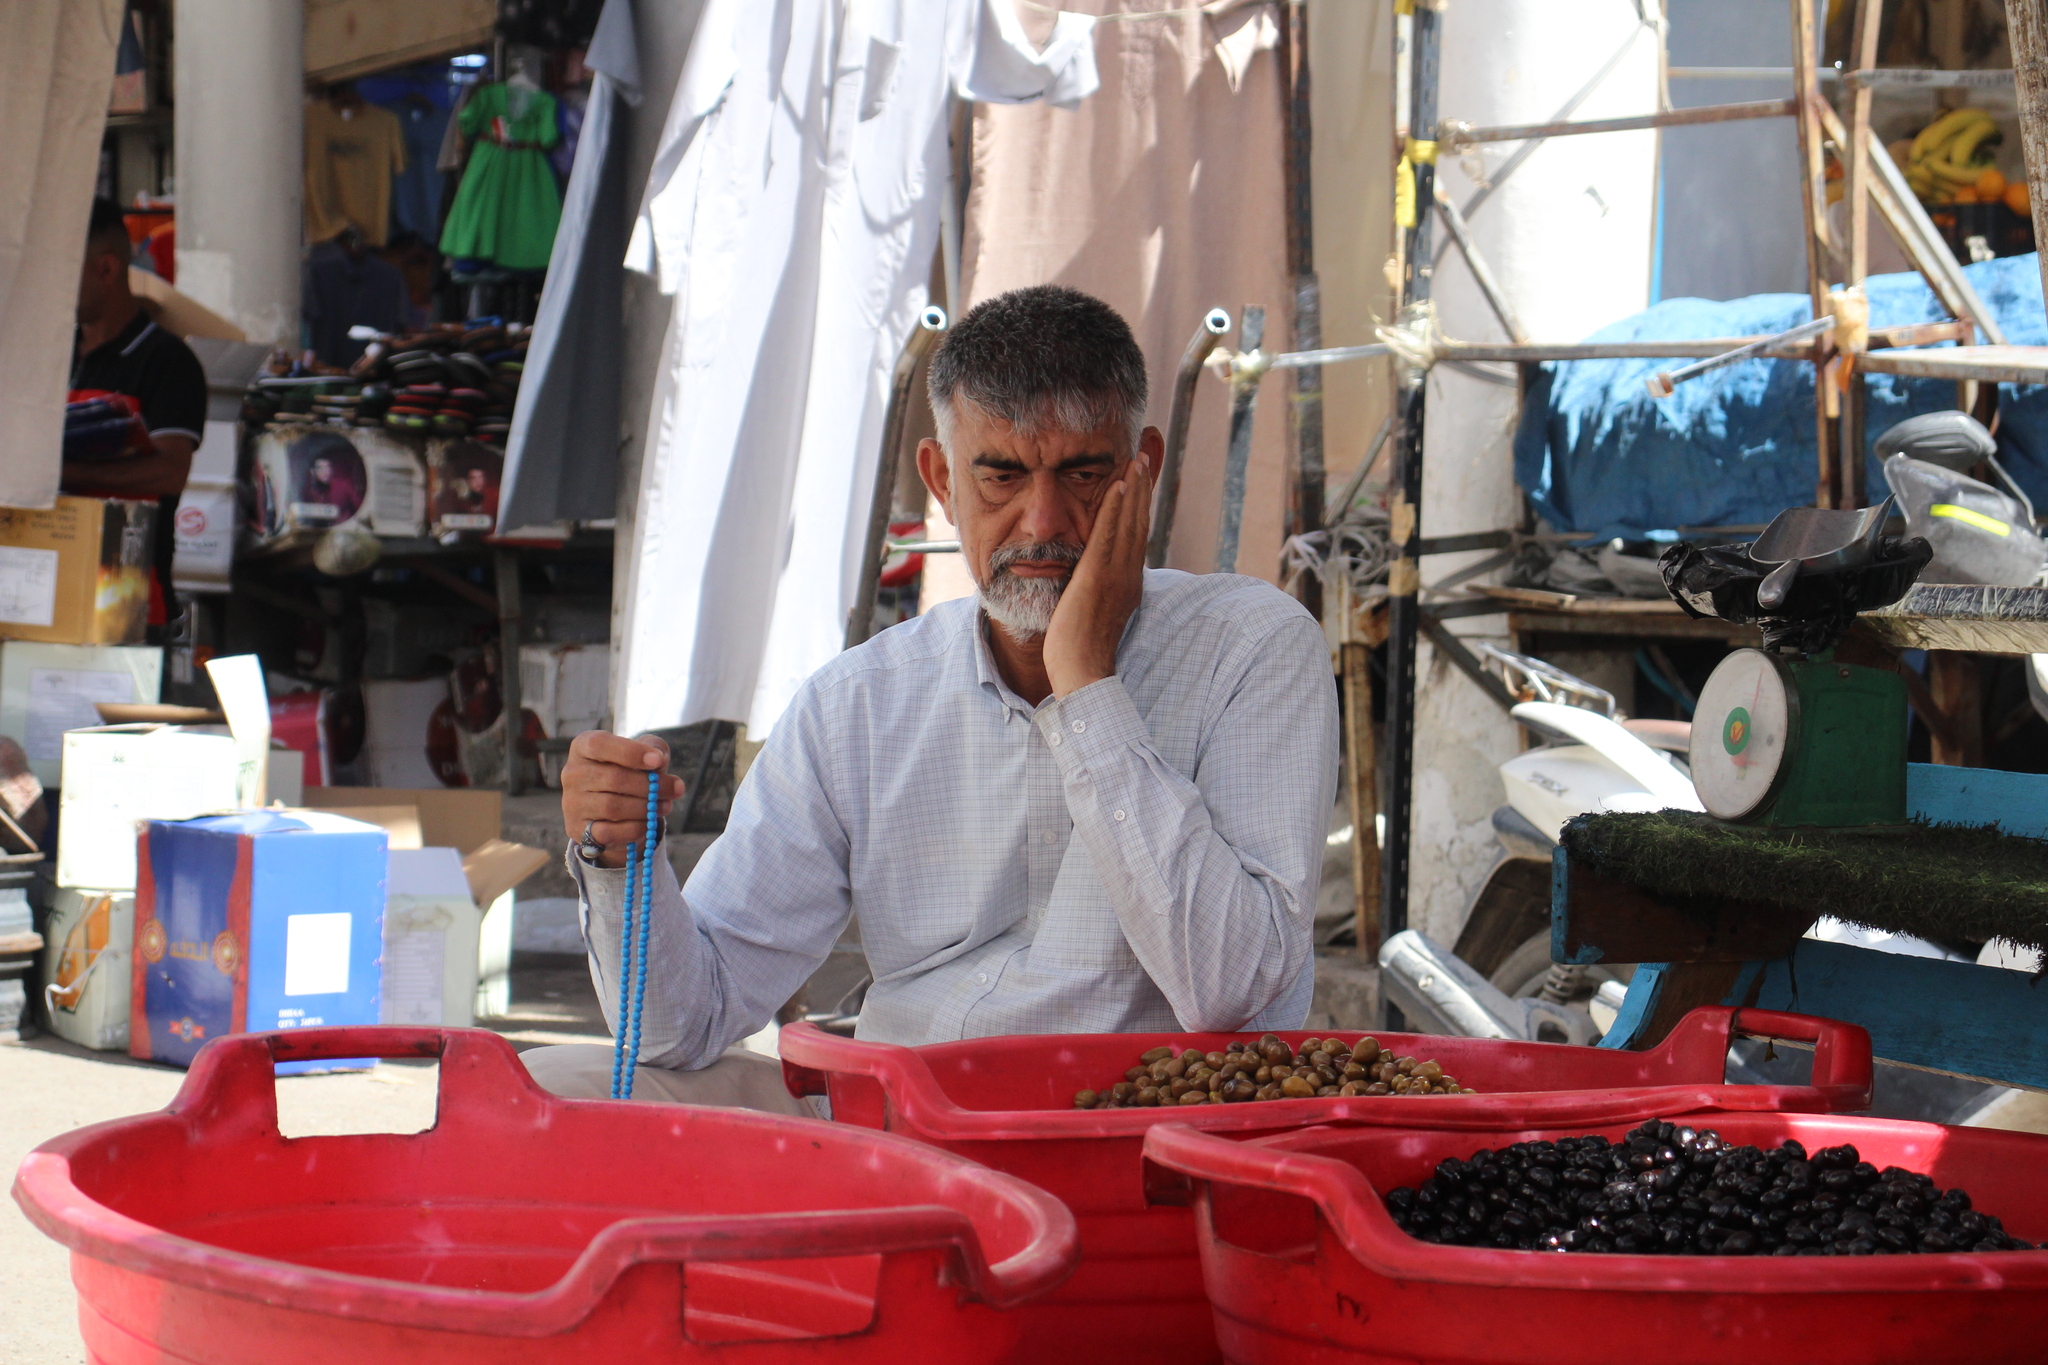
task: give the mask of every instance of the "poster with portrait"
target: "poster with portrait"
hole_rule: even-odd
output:
[[[453,536],[467,538],[487,536],[496,528],[503,463],[503,453],[494,447],[465,438],[438,443],[438,448],[430,451],[434,469],[433,534],[444,539]]]

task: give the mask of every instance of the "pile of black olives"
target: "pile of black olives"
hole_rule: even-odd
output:
[[[1076,1109],[1166,1106],[1363,1095],[1449,1095],[1478,1093],[1457,1083],[1436,1061],[1394,1055],[1369,1036],[1349,1045],[1339,1038],[1308,1038],[1296,1049],[1270,1032],[1257,1040],[1234,1040],[1220,1053],[1160,1046],[1142,1054],[1137,1065],[1127,1070],[1122,1080],[1104,1089],[1078,1091],[1073,1102]]]
[[[1396,1188],[1385,1201],[1398,1226],[1426,1242],[1475,1247],[1638,1254],[1773,1255],[1857,1255],[2034,1249],[2030,1243],[2007,1236],[1999,1219],[1975,1210],[1963,1189],[1941,1190],[1929,1177],[1894,1166],[1879,1170],[1848,1144],[1808,1153],[1790,1139],[1774,1150],[1729,1145],[1715,1132],[1654,1120],[1629,1133],[1620,1144],[1599,1136],[1523,1142],[1478,1152],[1469,1160],[1445,1159],[1419,1187]]]

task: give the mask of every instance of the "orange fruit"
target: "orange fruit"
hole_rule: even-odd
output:
[[[2023,181],[2014,181],[2007,185],[2003,196],[2005,204],[2013,212],[2023,217],[2030,216],[2030,194],[2028,184]]]
[[[1977,177],[1973,187],[1980,202],[1996,202],[2003,194],[2007,183],[2002,173],[1994,167],[1985,170]]]
[[[1966,186],[1954,189],[1949,202],[1957,204],[1973,204],[1981,201],[1976,189]]]

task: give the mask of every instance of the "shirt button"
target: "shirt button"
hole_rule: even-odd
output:
[[[1050,844],[1056,842],[1057,835],[1052,831],[1046,831],[1042,837],[1044,843]]]
[[[1127,817],[1124,810],[1119,809],[1114,812],[1114,819],[1120,822],[1125,821]]]
[[[1085,721],[1077,721],[1071,726],[1075,733],[1081,733],[1085,731]]]
[[[1056,747],[1062,743],[1062,736],[1059,732],[1055,731],[1048,737],[1048,742],[1051,746]]]
[[[978,983],[986,983],[988,979],[987,973],[977,973],[976,979]]]

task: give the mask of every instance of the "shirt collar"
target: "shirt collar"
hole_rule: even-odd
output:
[[[156,325],[146,310],[138,307],[136,313],[120,332],[87,354],[109,351],[125,356],[131,355]],[[83,357],[79,350],[80,329],[74,327],[74,354]]]
[[[987,637],[988,621],[977,601],[967,616],[967,628],[971,641],[978,685],[1006,707],[1006,719],[1010,713],[1030,717],[1036,708],[1019,697],[1002,679]]]
[[[1028,717],[1035,714],[1037,707],[1021,699],[1002,679],[987,637],[988,625],[986,614],[977,603],[967,615],[967,629],[971,642],[978,686],[990,693],[1012,713]],[[1144,590],[1138,607],[1133,613],[1120,640],[1118,651],[1120,671],[1125,653],[1145,612],[1146,600],[1153,586],[1152,570],[1145,570]]]

